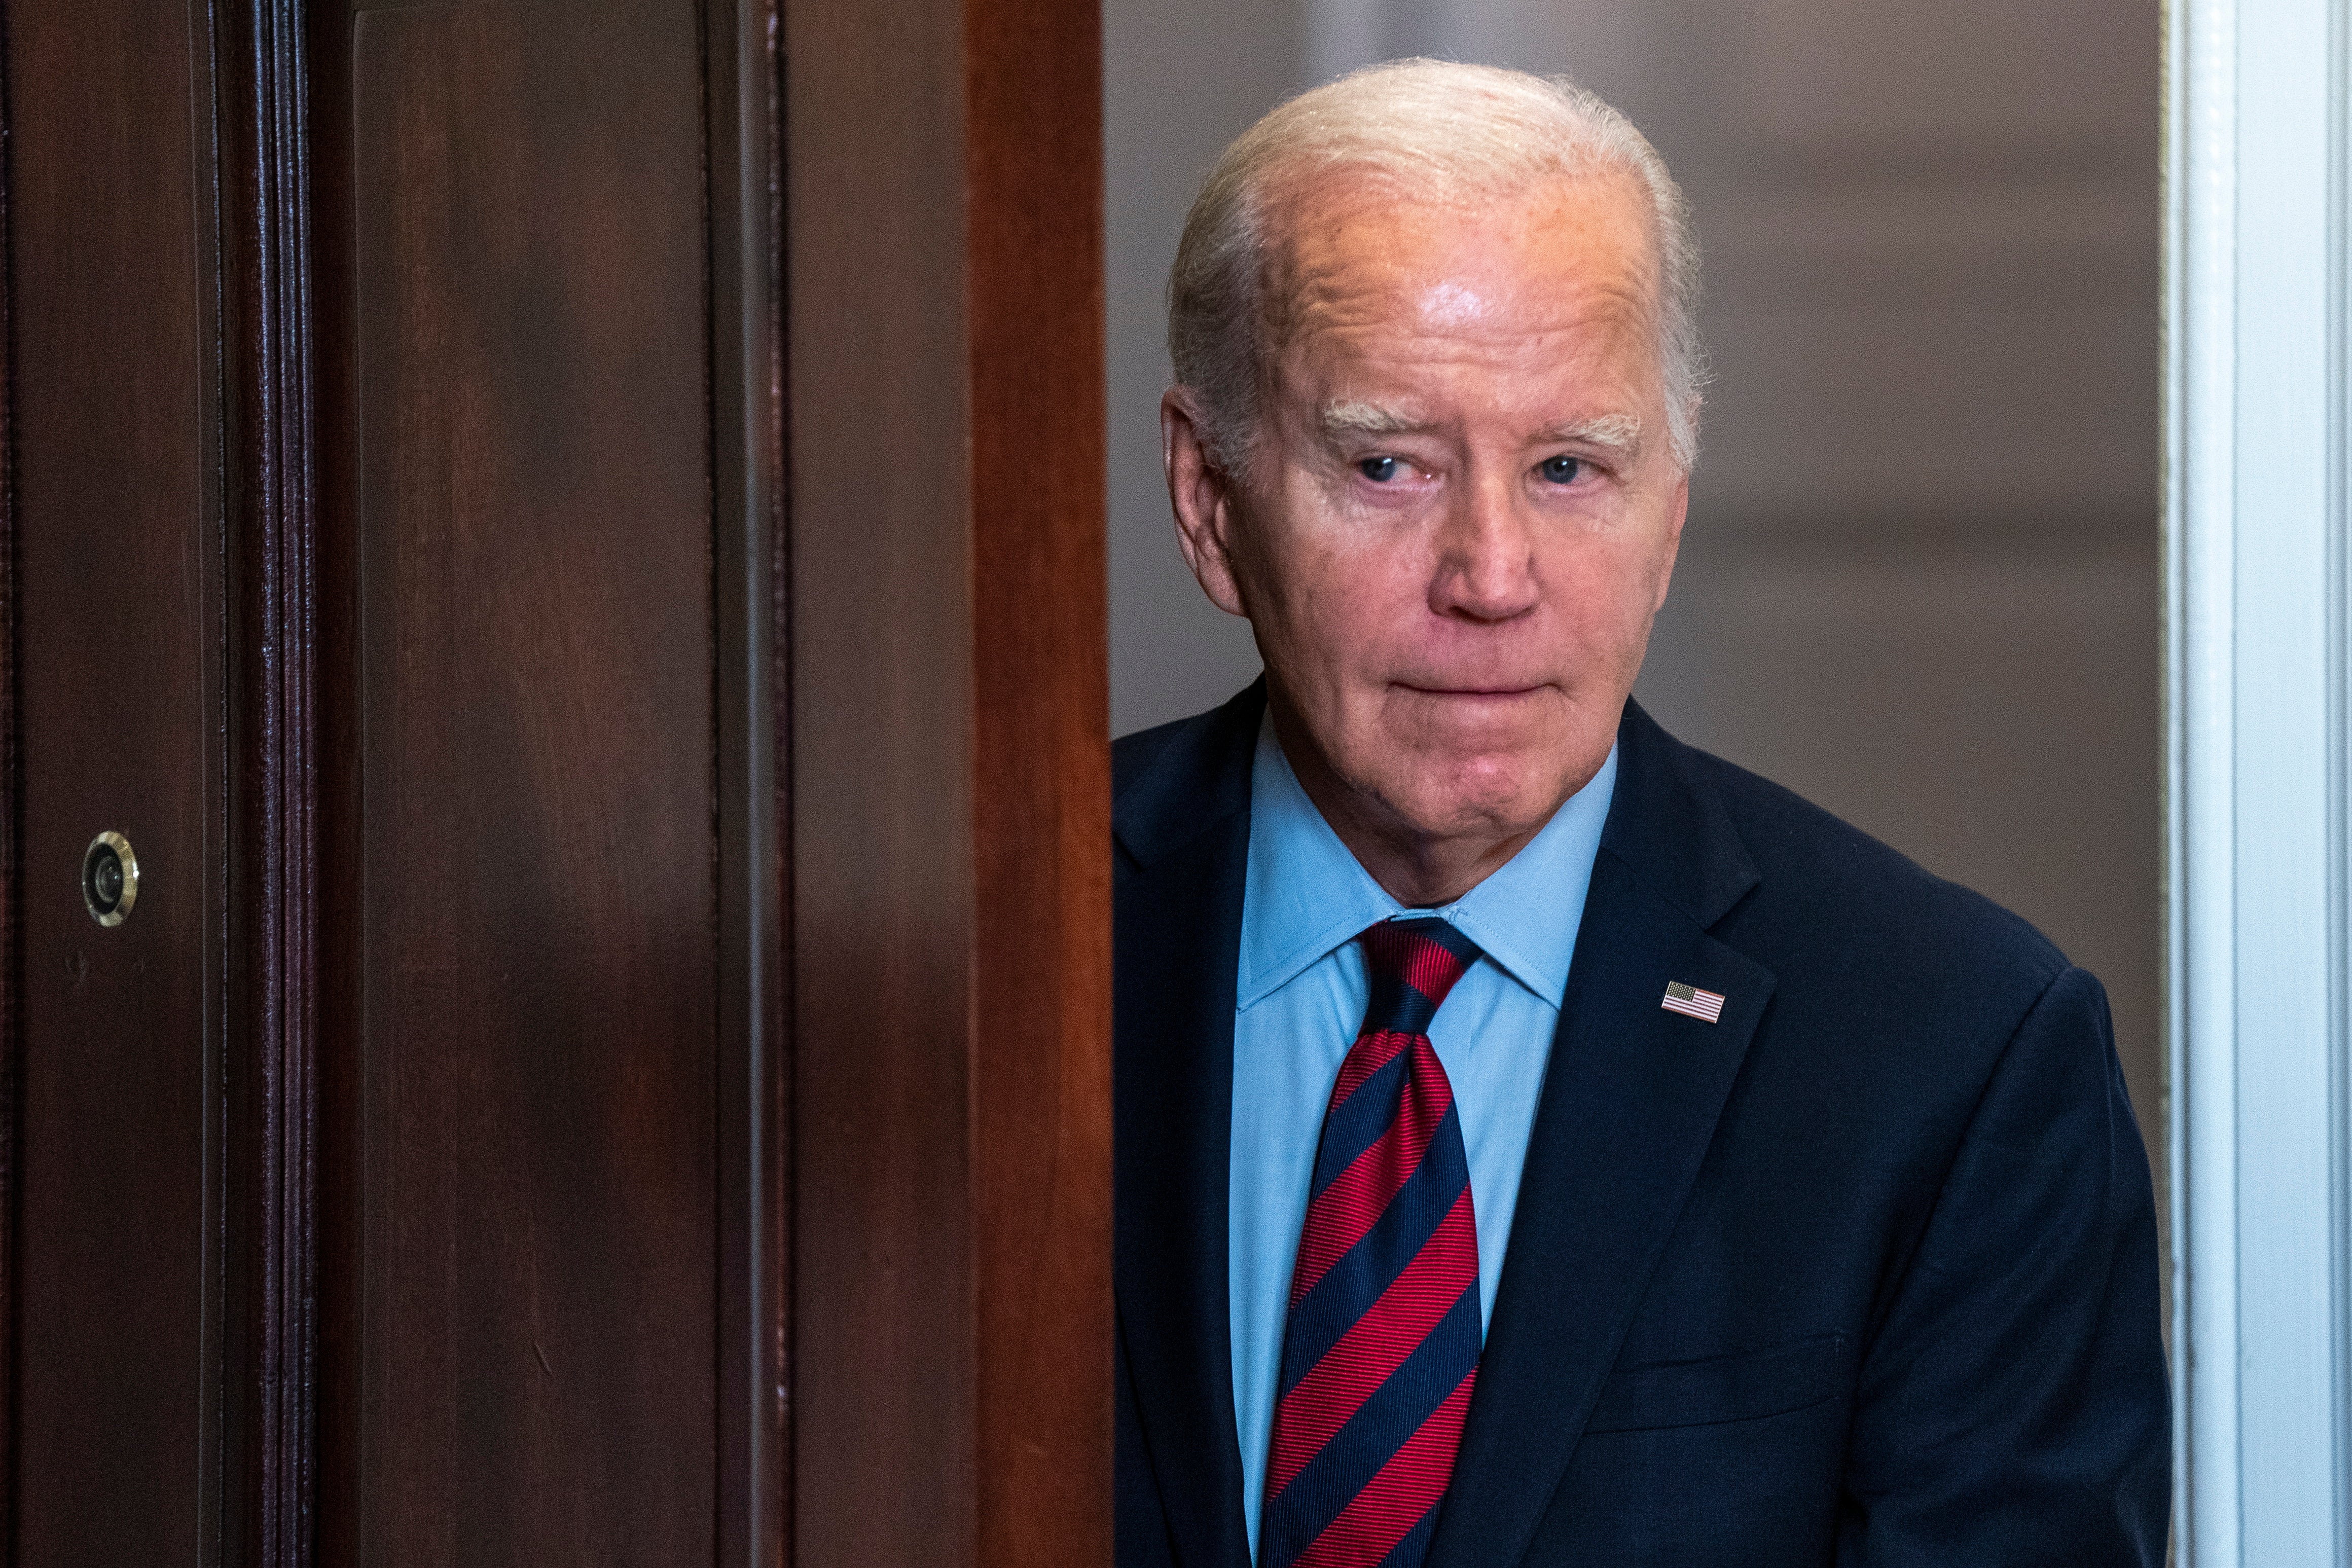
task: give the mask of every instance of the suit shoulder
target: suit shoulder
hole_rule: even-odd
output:
[[[1208,827],[1247,806],[1252,756],[1264,704],[1262,681],[1213,710],[1126,736],[1113,743],[1113,826],[1115,838],[1132,855],[1148,862],[1191,841]]]
[[[1790,932],[1790,945],[1807,956],[1826,957],[1832,946],[1849,958],[1874,964],[1892,980],[1916,972],[1963,973],[2022,996],[2037,996],[2072,966],[2064,955],[2029,921],[1969,888],[1936,875],[1896,850],[1780,784],[1695,747],[1682,747],[1685,766],[1724,806],[1736,831],[1756,862],[1759,882],[1751,899],[1730,917],[1742,928]]]
[[[1114,800],[1124,796],[1131,787],[1171,745],[1178,744],[1214,717],[1217,710],[1158,725],[1118,738],[1112,742],[1112,785]]]

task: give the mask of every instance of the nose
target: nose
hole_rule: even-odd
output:
[[[1488,474],[1455,489],[1441,525],[1429,607],[1440,616],[1485,623],[1510,621],[1533,610],[1540,595],[1535,566],[1533,533],[1513,486],[1503,476]]]

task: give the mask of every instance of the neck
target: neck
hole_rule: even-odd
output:
[[[1272,703],[1276,736],[1305,792],[1344,845],[1386,893],[1406,907],[1438,907],[1456,901],[1512,859],[1540,830],[1549,817],[1526,827],[1436,834],[1417,829],[1342,779],[1282,703]]]

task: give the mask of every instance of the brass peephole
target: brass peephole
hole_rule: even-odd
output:
[[[85,853],[81,876],[82,892],[89,913],[100,925],[109,927],[121,925],[131,911],[137,896],[139,873],[136,857],[128,841],[121,834],[108,830],[92,840]]]

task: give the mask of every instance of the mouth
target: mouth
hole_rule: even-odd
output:
[[[1444,699],[1496,701],[1530,697],[1547,689],[1544,685],[1427,685],[1411,682],[1397,682],[1397,685],[1402,690],[1416,695]]]

